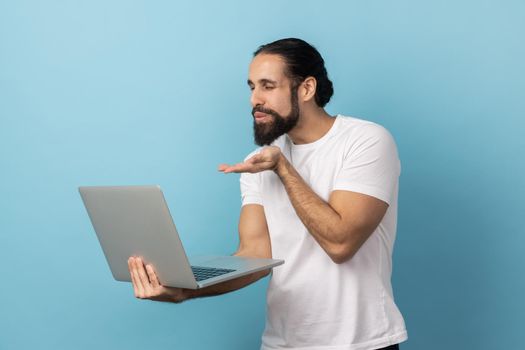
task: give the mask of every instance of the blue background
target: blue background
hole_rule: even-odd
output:
[[[224,176],[216,171],[218,163],[239,161],[253,148],[247,72],[252,52],[261,44],[288,36],[300,37],[314,44],[323,54],[336,91],[327,111],[355,116],[384,124],[396,138],[402,162],[398,237],[395,250],[393,280],[397,302],[405,317],[410,337],[402,349],[516,349],[523,345],[525,302],[524,170],[525,63],[525,4],[521,1],[342,1],[338,2],[302,1],[12,1],[0,1],[0,273],[0,349],[135,349],[160,347],[174,349],[258,349],[264,322],[266,280],[232,294],[175,305],[136,300],[129,285],[113,281],[77,191],[79,185],[161,184],[189,253],[232,253],[236,248],[240,200],[237,175]]]

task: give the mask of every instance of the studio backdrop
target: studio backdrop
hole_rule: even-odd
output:
[[[402,164],[397,239],[394,252],[393,290],[408,327],[409,338],[402,350],[473,349],[517,349],[522,347],[525,309],[525,239],[523,226],[525,187],[525,106],[525,4],[521,1],[273,1],[0,1],[0,349],[258,349],[265,322],[266,279],[234,293],[175,305],[135,299],[130,285],[113,280],[77,190],[80,185],[161,184],[188,253],[231,253],[236,250],[240,197],[238,176],[218,173],[217,164],[238,162],[254,149],[247,74],[253,51],[260,45],[283,37],[299,37],[313,44],[323,55],[336,91],[326,111],[367,119],[385,125],[396,139]]]

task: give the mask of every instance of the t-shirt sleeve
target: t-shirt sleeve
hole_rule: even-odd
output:
[[[396,145],[394,140],[390,133],[384,128],[376,124],[372,124],[365,127],[359,135],[355,135],[355,141],[350,143],[345,154],[342,167],[335,181],[334,190],[343,190],[361,193],[375,197],[389,204],[390,204],[398,184],[398,179],[400,174],[401,168]]]
[[[241,194],[242,206],[249,204],[258,204],[263,205],[262,201],[261,192],[261,173],[241,173],[240,180],[240,188]],[[249,158],[257,153],[257,150],[246,157],[245,160]]]

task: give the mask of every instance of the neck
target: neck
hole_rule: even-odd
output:
[[[311,109],[307,109],[301,112],[298,123],[288,134],[288,135],[294,144],[305,144],[315,142],[326,134],[332,126],[336,118],[331,117],[322,107],[316,107]]]

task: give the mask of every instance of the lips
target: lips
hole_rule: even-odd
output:
[[[255,119],[263,119],[267,117],[268,115],[268,114],[261,112],[256,111],[253,115]]]

